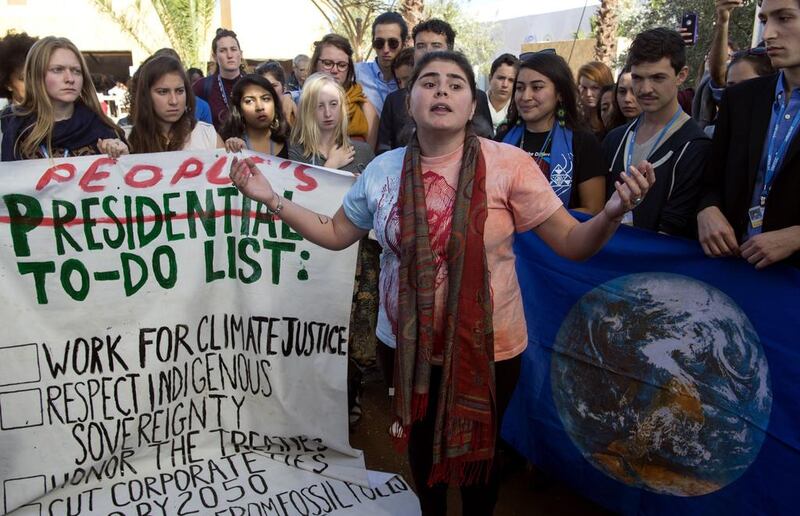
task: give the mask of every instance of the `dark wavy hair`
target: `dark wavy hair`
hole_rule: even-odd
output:
[[[414,64],[414,48],[408,47],[402,50],[396,55],[391,64],[391,68],[393,73],[401,66],[410,66],[413,70]]]
[[[260,64],[256,67],[255,72],[258,75],[262,76],[266,74],[271,74],[282,85],[285,91],[286,83],[285,71],[282,65],[278,61],[271,60]]]
[[[289,140],[290,127],[283,111],[281,99],[270,82],[259,74],[245,74],[237,81],[233,88],[231,96],[228,115],[220,131],[221,137],[225,140],[232,137],[242,138],[246,131],[246,124],[241,112],[241,105],[243,93],[245,88],[252,85],[260,87],[267,91],[273,99],[274,118],[278,120],[278,129],[271,129],[270,139],[277,143],[285,143]]]
[[[434,61],[444,61],[451,62],[457,65],[465,75],[470,89],[473,101],[476,100],[477,90],[474,71],[468,59],[463,53],[450,50],[443,50],[426,53],[416,64],[411,78],[409,82],[409,91],[412,90],[422,71],[427,65]]]
[[[375,29],[377,25],[386,25],[395,24],[399,26],[401,30],[401,47],[404,45],[408,37],[408,25],[400,13],[389,11],[381,14],[374,19],[372,26],[372,36],[374,40]]]
[[[355,81],[355,70],[352,56],[354,52],[350,43],[346,38],[338,34],[331,33],[324,36],[321,40],[314,43],[314,51],[310,61],[310,69],[313,73],[317,71],[317,64],[320,59],[321,53],[325,46],[332,46],[342,51],[347,54],[349,67],[345,81],[342,87],[347,91]]]
[[[15,72],[23,70],[27,54],[30,49],[38,39],[29,35],[25,32],[19,33],[9,31],[4,38],[0,39],[0,98],[12,99],[12,93],[8,87]]]
[[[607,93],[612,93],[612,102],[611,109],[613,109],[611,126],[607,126],[603,122],[603,129],[599,135],[599,139],[602,140],[613,128],[617,127],[616,122],[617,115],[619,112],[615,102],[616,95],[615,92],[615,84],[603,85],[599,93],[597,104],[595,108],[597,116],[602,121],[602,98]]]
[[[507,65],[517,69],[519,62],[518,58],[512,54],[508,53],[504,53],[497,57],[493,62],[491,66],[490,71],[489,78],[491,79],[494,75],[498,68],[503,65]]]
[[[635,37],[629,49],[628,64],[633,66],[645,63],[659,62],[664,57],[669,58],[671,66],[677,75],[686,65],[686,45],[679,33],[671,29],[660,27],[641,32]]]
[[[197,123],[195,116],[195,97],[188,77],[180,61],[163,53],[157,53],[143,64],[137,72],[135,95],[133,99],[131,118],[133,126],[129,139],[132,153],[146,153],[181,150]],[[178,120],[171,126],[168,141],[160,132],[151,95],[151,88],[160,78],[169,73],[178,74],[183,80],[186,98],[186,110]]]
[[[440,19],[432,18],[419,23],[412,29],[412,38],[415,42],[417,35],[422,32],[430,32],[445,36],[447,43],[448,49],[453,50],[455,39],[457,34],[450,24]]]
[[[620,126],[626,125],[628,122],[622,111],[618,101],[618,91],[622,76],[631,71],[629,64],[621,70],[613,87],[613,96],[614,114],[612,120],[611,127],[606,127],[606,131],[609,132],[613,129]]]
[[[572,130],[585,130],[584,124],[579,113],[577,87],[570,68],[562,57],[554,53],[538,52],[519,62],[517,75],[514,85],[515,93],[522,70],[529,69],[537,72],[545,76],[553,82],[556,92],[562,99],[555,109],[563,108],[565,113],[564,120],[566,126]],[[498,127],[496,139],[501,140],[512,127],[522,121],[516,106],[516,100],[510,104],[506,121]]]

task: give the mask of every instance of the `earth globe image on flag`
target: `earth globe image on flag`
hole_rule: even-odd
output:
[[[551,366],[551,383],[555,405],[564,429],[586,460],[610,477],[625,484],[658,493],[686,497],[713,493],[738,479],[756,459],[765,437],[772,403],[768,364],[757,334],[744,312],[723,292],[703,282],[677,274],[649,273],[622,276],[596,287],[578,300],[565,318],[554,342]]]

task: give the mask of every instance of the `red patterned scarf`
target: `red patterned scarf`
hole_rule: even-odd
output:
[[[459,485],[486,482],[491,468],[497,431],[496,422],[492,312],[492,302],[484,243],[484,228],[488,210],[486,187],[486,170],[479,139],[470,131],[466,136],[453,210],[452,229],[447,246],[448,285],[444,342],[434,343],[434,301],[436,268],[431,247],[419,142],[415,136],[406,150],[399,193],[400,223],[399,313],[395,375],[395,413],[403,427],[403,441],[407,440],[412,423],[423,418],[428,405],[432,358],[441,359],[442,373],[434,431],[433,464],[429,484],[444,482]]]

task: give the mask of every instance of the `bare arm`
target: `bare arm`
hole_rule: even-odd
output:
[[[716,21],[713,37],[709,51],[709,74],[714,83],[718,87],[725,86],[727,73],[728,49],[729,39],[728,35],[730,18],[733,9],[742,5],[743,0],[715,0],[716,12]]]
[[[272,210],[277,209],[279,202],[283,205],[279,217],[304,238],[319,246],[333,250],[345,249],[366,235],[369,231],[356,227],[346,216],[341,207],[332,218],[312,211],[281,197],[273,190],[271,185],[253,162],[249,159],[241,161],[234,157],[231,169],[231,178],[241,193],[252,199],[265,204]]]
[[[638,204],[635,199],[641,200],[655,181],[655,173],[650,163],[645,162],[639,168],[631,167],[630,174],[621,174],[622,183],[616,182],[616,191],[600,213],[588,221],[580,223],[576,220],[562,207],[543,223],[533,230],[559,255],[572,260],[581,261],[589,258],[601,249],[618,228],[625,212],[629,211]]]

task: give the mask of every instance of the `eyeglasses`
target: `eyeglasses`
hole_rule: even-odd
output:
[[[349,63],[345,61],[336,62],[332,60],[325,59],[321,59],[319,62],[324,70],[331,70],[335,67],[340,71],[345,71],[349,68]]]
[[[519,55],[519,60],[522,61],[526,60],[538,54],[555,54],[557,53],[555,48],[546,48],[541,50],[533,52],[524,52]]]
[[[382,38],[377,38],[373,40],[372,45],[375,50],[382,50],[387,43],[391,50],[396,50],[401,44],[400,40],[393,38],[386,39]]]

